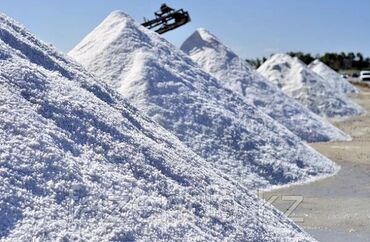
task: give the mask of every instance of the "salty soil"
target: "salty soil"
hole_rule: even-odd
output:
[[[295,201],[303,200],[290,216],[294,220],[320,241],[370,241],[370,88],[361,88],[361,93],[353,99],[362,106],[368,112],[366,115],[354,118],[344,121],[338,121],[332,122],[338,127],[353,137],[353,141],[347,142],[315,143],[310,145],[334,161],[342,167],[338,174],[332,177],[312,183],[303,185],[295,186],[264,193],[263,198],[268,201],[271,197],[276,199],[272,204],[283,212],[287,211]]]

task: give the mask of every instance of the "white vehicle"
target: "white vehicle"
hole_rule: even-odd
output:
[[[360,74],[360,80],[363,81],[370,81],[370,71],[361,71]]]

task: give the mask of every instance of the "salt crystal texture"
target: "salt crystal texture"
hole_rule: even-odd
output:
[[[21,26],[0,13],[0,241],[227,241],[315,241],[276,209],[263,203],[229,178],[211,168],[208,163],[183,145],[179,140],[128,103],[121,96],[95,77],[54,49],[38,40]]]

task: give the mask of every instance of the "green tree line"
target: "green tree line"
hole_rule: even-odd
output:
[[[342,70],[357,70],[370,69],[370,57],[364,57],[363,53],[358,52],[356,53],[352,52],[344,53],[346,52],[336,53],[331,52],[321,55],[313,55],[309,53],[297,52],[288,52],[287,54],[291,56],[299,58],[302,61],[307,64],[310,64],[313,60],[318,59],[320,60],[332,68],[337,71]],[[260,59],[260,58],[249,60],[247,60],[248,62],[257,68],[264,62],[268,59],[264,57]]]

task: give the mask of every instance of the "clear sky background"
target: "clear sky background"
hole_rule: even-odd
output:
[[[197,27],[204,27],[216,35],[226,44],[243,57],[250,58],[268,56],[272,53],[301,50],[315,54],[332,51],[336,52],[347,51],[362,52],[365,56],[370,56],[370,0],[185,0],[181,1],[176,0],[57,0],[0,0],[0,11],[15,19],[23,24],[41,39],[56,46],[60,50],[66,52],[72,48],[113,10],[122,10],[141,22],[143,17],[152,18],[154,11],[158,10],[161,3],[165,2],[174,8],[183,8],[189,11],[193,22],[163,36],[178,47]]]

